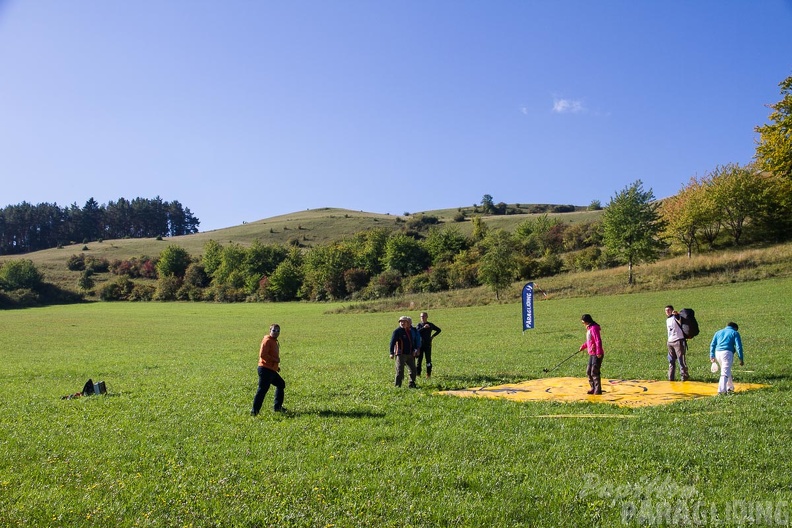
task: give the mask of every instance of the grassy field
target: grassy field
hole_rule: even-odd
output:
[[[0,380],[0,526],[341,526],[587,526],[704,525],[774,525],[788,519],[792,492],[792,447],[788,441],[792,411],[789,308],[792,277],[682,290],[536,302],[537,329],[522,333],[519,303],[431,310],[429,318],[444,330],[435,343],[435,376],[414,390],[394,388],[386,345],[400,313],[334,313],[339,305],[307,304],[98,303],[3,312],[0,322]],[[602,371],[606,378],[663,379],[666,371],[664,305],[696,308],[703,334],[691,341],[689,361],[693,380],[716,382],[707,365],[710,335],[731,320],[738,321],[746,349],[746,366],[735,370],[736,381],[771,384],[769,389],[648,408],[620,408],[605,404],[520,403],[436,395],[437,390],[496,384],[535,378],[577,349],[584,337],[579,314],[589,312],[602,324],[606,356]],[[272,321],[282,324],[282,374],[287,383],[285,416],[265,411],[254,419],[249,412],[256,384],[255,366],[259,342]],[[88,377],[108,383],[109,395],[68,400],[59,397],[80,390]],[[583,355],[553,372],[558,376],[583,376]],[[421,305],[408,312],[416,318]]]

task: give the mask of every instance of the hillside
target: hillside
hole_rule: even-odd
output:
[[[308,248],[348,237],[358,232],[378,228],[393,230],[402,229],[409,218],[423,214],[437,217],[442,224],[453,226],[465,234],[471,234],[473,207],[454,209],[443,209],[413,213],[408,216],[396,216],[335,208],[325,208],[301,211],[245,223],[241,225],[183,236],[158,239],[117,239],[75,244],[21,255],[5,256],[0,259],[19,258],[30,259],[45,274],[45,280],[70,289],[75,289],[79,274],[68,270],[65,263],[71,256],[83,253],[98,258],[105,258],[111,261],[144,256],[155,257],[169,245],[174,244],[184,248],[193,256],[200,256],[207,241],[214,240],[222,244],[237,243],[246,247],[256,241],[266,244],[289,244],[296,240],[301,247]],[[525,219],[540,216],[545,213],[528,213],[529,208],[544,207],[522,204],[509,207],[525,212],[520,214],[498,215],[480,215],[486,224],[493,228],[500,228],[510,231]],[[580,210],[566,213],[547,213],[552,217],[557,217],[571,223],[595,219],[603,212]],[[468,217],[464,222],[455,222],[454,217],[461,209]]]

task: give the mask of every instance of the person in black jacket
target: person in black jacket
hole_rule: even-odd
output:
[[[410,317],[406,316],[399,317],[399,327],[393,332],[390,343],[389,350],[390,359],[395,359],[395,368],[396,372],[395,381],[395,386],[400,388],[404,375],[404,365],[408,367],[410,379],[409,388],[416,388],[416,370],[415,359],[419,353],[421,345],[421,337],[417,330],[412,327],[412,321]]]
[[[426,370],[427,378],[430,378],[432,373],[432,341],[437,335],[441,333],[441,329],[437,326],[427,320],[428,316],[427,312],[420,313],[420,323],[416,326],[421,338],[421,343],[420,352],[417,359],[417,376],[421,377],[423,359],[426,358]]]

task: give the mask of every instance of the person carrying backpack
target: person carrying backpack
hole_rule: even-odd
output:
[[[674,381],[676,376],[676,365],[679,364],[681,382],[687,381],[689,377],[688,367],[686,362],[687,342],[682,325],[682,319],[678,312],[674,310],[673,305],[668,305],[665,307],[667,334],[667,343],[669,368],[668,369],[668,381]]]

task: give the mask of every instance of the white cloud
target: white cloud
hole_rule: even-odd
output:
[[[557,113],[578,113],[584,111],[583,102],[578,100],[562,99],[556,98],[554,100],[553,111]]]

